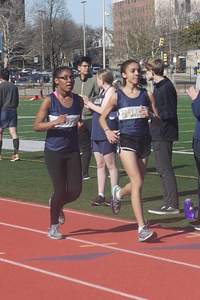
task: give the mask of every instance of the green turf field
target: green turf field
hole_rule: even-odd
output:
[[[147,212],[149,208],[154,208],[162,204],[162,191],[160,179],[156,173],[153,154],[149,158],[148,169],[143,189],[144,212],[145,218],[151,220],[151,223],[157,222],[178,228],[182,228],[188,226],[188,222],[184,218],[184,199],[188,197],[193,199],[195,206],[197,206],[197,173],[192,151],[192,137],[195,126],[195,119],[191,111],[191,100],[186,96],[182,96],[178,98],[179,136],[179,141],[174,143],[173,165],[177,178],[181,212],[179,215],[164,217],[151,214]],[[1,167],[1,189],[0,196],[28,201],[48,204],[48,200],[51,196],[52,192],[52,186],[45,167],[43,152],[20,152],[20,158],[23,160],[19,162],[10,162],[9,158],[12,154],[13,150],[2,150],[3,159],[0,163]],[[18,111],[19,119],[18,131],[20,139],[41,140],[45,140],[45,133],[34,132],[33,128],[33,124],[40,105],[42,100],[29,102],[29,99],[21,99]],[[92,156],[90,167],[90,172],[91,180],[83,181],[83,190],[79,199],[75,202],[69,205],[70,208],[91,212],[113,216],[108,207],[91,207],[91,202],[97,195],[96,163]],[[130,197],[124,199],[121,211],[118,217],[130,219],[135,219],[131,206]],[[119,159],[117,160],[120,176],[120,185],[123,186],[128,182],[128,178],[125,173]],[[110,196],[109,178],[107,184],[106,198]],[[8,131],[5,129],[4,138],[10,138]]]

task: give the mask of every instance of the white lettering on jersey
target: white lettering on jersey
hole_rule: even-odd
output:
[[[141,115],[141,107],[139,106],[134,106],[132,107],[128,107],[120,108],[119,111],[119,115],[118,117],[121,122],[121,120],[136,119],[141,118],[145,118],[145,117]],[[149,107],[145,106],[142,107],[147,108],[145,109],[149,110]]]
[[[94,104],[97,105],[101,105],[103,100],[101,97],[96,99],[95,98]]]
[[[66,122],[64,123],[62,123],[58,125],[54,126],[54,128],[59,128],[57,127],[62,128],[60,127],[64,128],[62,127],[66,128],[75,127],[80,119],[80,115],[68,115],[66,118]],[[50,121],[55,121],[58,117],[59,116],[49,115],[49,121],[52,122]]]

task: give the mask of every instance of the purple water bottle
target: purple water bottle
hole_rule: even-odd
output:
[[[185,219],[194,219],[195,217],[195,213],[193,205],[193,203],[192,199],[188,198],[186,199],[185,200],[184,206],[185,212]]]

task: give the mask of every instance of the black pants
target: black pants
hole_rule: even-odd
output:
[[[194,156],[195,160],[198,173],[198,218],[200,221],[200,140],[194,139],[193,140],[193,146]]]
[[[92,122],[92,118],[89,119],[83,120],[82,120],[85,126],[85,130],[83,132],[79,133],[79,142],[80,150],[82,154],[82,171],[83,175],[88,174],[88,172],[91,156],[91,140]]]
[[[80,196],[82,188],[82,178],[80,152],[65,153],[57,152],[46,149],[44,150],[46,166],[54,188],[54,193],[51,199],[51,224],[58,224],[59,213],[61,208],[66,204],[74,201]]]
[[[163,190],[164,205],[169,206],[167,207],[179,208],[179,203],[177,187],[177,183],[176,179],[172,165],[172,154],[173,142],[159,141],[153,141],[153,148],[156,166],[157,171],[161,179]]]

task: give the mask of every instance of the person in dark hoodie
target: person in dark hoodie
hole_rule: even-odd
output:
[[[93,101],[98,97],[100,90],[96,82],[96,77],[97,76],[93,77],[90,72],[91,61],[89,57],[83,56],[79,62],[78,69],[80,72],[80,76],[75,79],[75,85],[74,83],[73,93],[79,94],[81,96],[85,95],[86,96]],[[84,131],[80,133],[79,138],[80,150],[82,154],[82,176],[83,180],[91,179],[88,172],[91,155],[91,142],[92,120],[92,112],[85,107],[84,106],[82,116],[82,121],[85,127]]]
[[[156,103],[162,122],[162,126],[158,127],[152,122],[150,127],[150,131],[152,139],[153,150],[156,164],[156,168],[162,182],[164,202],[162,206],[154,209],[149,209],[147,212],[160,215],[175,214],[179,214],[179,201],[178,196],[177,183],[172,164],[172,157],[173,141],[178,140],[178,128],[177,105],[177,93],[173,84],[167,77],[163,76],[164,70],[164,64],[162,60],[158,58],[149,58],[145,64],[146,72],[146,76],[148,81],[154,80],[154,90],[153,92]]]
[[[191,98],[193,101],[191,106],[193,114],[196,119],[196,124],[194,133],[193,138],[193,148],[194,156],[198,173],[198,211],[197,220],[194,220],[196,221],[190,223],[190,226],[194,227],[196,230],[200,230],[200,94],[199,90],[195,89],[194,86],[191,86],[187,91],[187,93]]]

